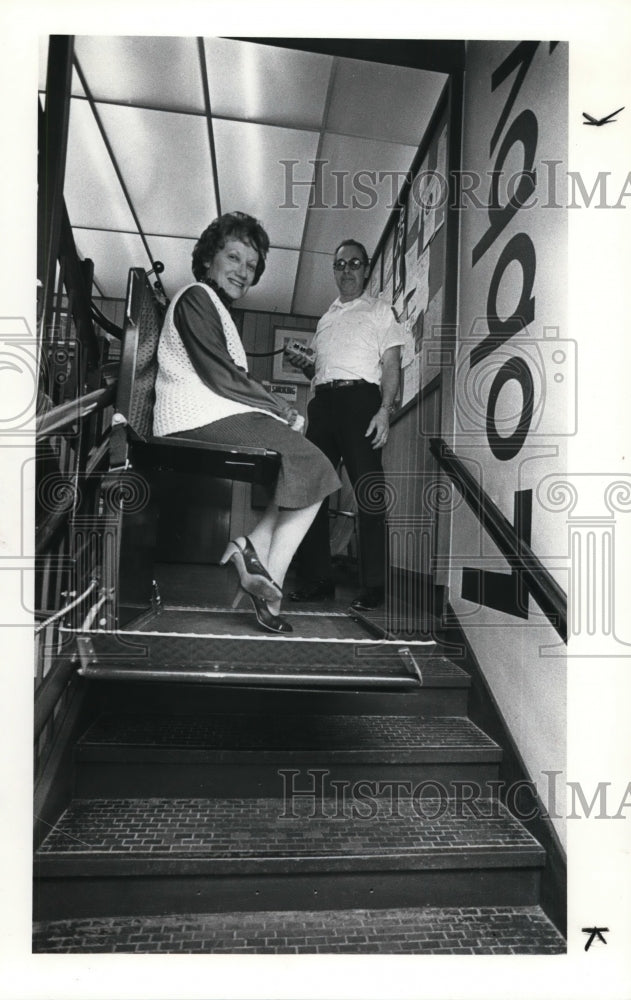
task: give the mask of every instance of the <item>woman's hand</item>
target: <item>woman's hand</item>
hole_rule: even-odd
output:
[[[304,426],[304,417],[294,407],[287,406],[283,412],[283,419],[287,422],[291,429],[298,431],[302,430]]]

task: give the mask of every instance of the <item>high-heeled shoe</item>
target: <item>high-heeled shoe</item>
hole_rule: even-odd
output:
[[[220,561],[220,565],[225,565],[231,560],[237,571],[242,589],[250,595],[265,600],[277,600],[282,594],[281,588],[273,580],[259,558],[248,537],[242,547],[234,540],[230,542]]]
[[[271,612],[266,601],[250,593],[248,594],[253,605],[257,621],[260,627],[267,631],[277,634],[287,634],[293,632],[293,626],[284,618]]]

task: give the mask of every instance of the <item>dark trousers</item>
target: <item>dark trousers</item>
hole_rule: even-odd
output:
[[[358,507],[359,531],[360,582],[363,587],[383,586],[385,578],[385,532],[383,472],[381,450],[372,448],[370,439],[365,437],[368,424],[381,405],[381,394],[378,386],[361,382],[352,386],[320,390],[309,403],[306,437],[321,450],[335,467],[343,460],[355,492]],[[297,553],[297,566],[301,579],[305,582],[332,578],[329,532],[328,500],[325,500]]]

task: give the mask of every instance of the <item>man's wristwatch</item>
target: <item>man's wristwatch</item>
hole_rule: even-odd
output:
[[[388,414],[389,416],[393,413],[395,408],[394,404],[386,405],[387,404],[382,404],[380,408],[381,409],[385,410]]]

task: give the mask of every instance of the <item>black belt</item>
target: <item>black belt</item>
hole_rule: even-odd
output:
[[[364,379],[337,379],[317,385],[315,389],[316,394],[326,390],[351,387],[361,385],[370,385],[371,383]]]

